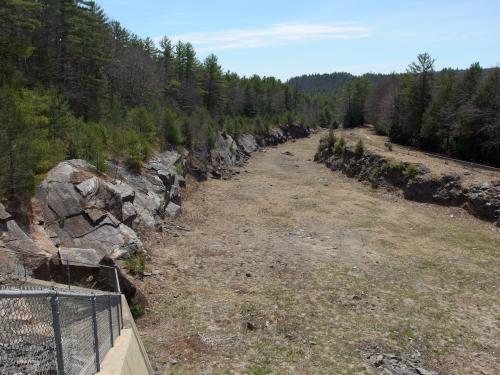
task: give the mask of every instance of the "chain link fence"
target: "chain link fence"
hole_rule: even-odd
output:
[[[0,284],[15,284],[20,285],[34,279],[58,283],[67,285],[69,290],[73,286],[79,286],[87,289],[106,290],[121,293],[117,266],[102,264],[90,263],[64,257],[49,257],[45,255],[25,252],[21,252],[0,247]]]
[[[123,318],[120,294],[103,292],[99,293],[87,293],[72,291],[36,288],[23,288],[3,287],[0,291],[0,374],[61,375],[79,375],[94,374],[99,371],[101,362],[120,334],[123,327]]]

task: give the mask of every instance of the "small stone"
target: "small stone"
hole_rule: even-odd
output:
[[[382,355],[377,355],[376,357],[372,358],[371,359],[371,363],[376,367],[381,367],[379,366],[383,365],[384,360],[384,356]]]
[[[422,368],[418,368],[416,369],[418,374],[423,375],[436,375],[437,373],[433,371],[430,371]]]
[[[353,294],[351,298],[353,300],[359,300],[362,298],[356,294]]]

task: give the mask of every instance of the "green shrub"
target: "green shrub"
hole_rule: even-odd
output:
[[[207,145],[209,150],[210,150],[214,149],[216,144],[217,138],[217,131],[215,127],[211,125],[208,125],[208,132]]]
[[[437,175],[433,174],[431,176],[431,180],[432,182],[437,184],[441,182],[441,177]]]
[[[354,153],[356,157],[361,157],[364,153],[364,147],[363,143],[361,139],[359,139],[355,146]]]
[[[129,110],[126,115],[126,123],[128,128],[136,131],[150,143],[154,142],[155,134],[155,124],[153,115],[144,107],[137,107]]]
[[[336,138],[333,129],[330,129],[327,139],[328,147],[332,150],[336,142]]]
[[[135,297],[133,297],[127,299],[131,313],[134,319],[136,319],[144,315],[144,308]]]
[[[179,161],[175,163],[176,172],[179,176],[180,175],[184,176],[185,173],[184,168],[181,162],[180,163]]]
[[[346,149],[346,142],[344,138],[342,136],[335,144],[333,152],[338,155],[344,154]]]
[[[129,169],[134,171],[139,172],[142,167],[144,161],[150,158],[152,153],[152,145],[142,136],[135,130],[130,129],[126,131],[124,139],[125,139],[125,146],[126,164]]]
[[[417,169],[415,165],[413,164],[408,164],[404,170],[403,173],[406,178],[411,178],[415,177],[417,173]]]
[[[129,258],[125,259],[125,264],[128,270],[132,275],[136,275],[141,274],[143,273],[145,269],[145,265],[146,261],[144,255],[141,253],[137,253],[135,254],[130,256]]]
[[[398,170],[403,172],[406,170],[407,166],[404,162],[392,159],[387,163],[387,169]]]
[[[164,111],[162,125],[162,129],[164,136],[164,142],[171,145],[180,145],[184,142],[184,138],[182,132],[182,128],[179,120],[173,111],[172,111],[167,108]]]

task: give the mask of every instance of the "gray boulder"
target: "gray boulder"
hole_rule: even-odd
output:
[[[131,186],[124,182],[119,180],[117,180],[112,183],[106,183],[107,188],[116,195],[120,198],[121,202],[133,202],[135,197],[135,192],[133,188]]]
[[[0,222],[5,221],[6,221],[12,217],[6,210],[4,206],[0,202]]]
[[[24,277],[24,274],[31,275],[32,271],[39,268],[47,262],[46,256],[50,255],[37,245],[33,239],[23,230],[0,203],[0,233],[0,274],[16,277]]]
[[[98,191],[100,186],[100,182],[99,178],[95,177],[86,180],[76,185],[76,188],[81,195],[85,198],[87,198],[87,199],[96,195]]]
[[[500,216],[500,186],[496,186],[493,184],[484,184],[470,188],[466,195],[467,202],[466,207],[468,211],[476,216],[489,220],[497,220]]]
[[[130,226],[131,226],[133,222],[137,216],[137,211],[134,206],[131,202],[125,202],[122,207],[122,214],[123,222]]]
[[[58,253],[59,251],[59,257],[63,264],[69,263],[83,266],[86,265],[95,265],[100,263],[102,259],[94,249],[70,248],[64,247],[60,247]]]
[[[180,206],[170,201],[166,208],[165,212],[173,219],[177,218],[181,213],[182,210]]]
[[[253,135],[249,134],[245,134],[241,136],[240,137],[237,142],[242,151],[248,155],[249,155],[254,152],[258,149],[258,146],[256,138]]]

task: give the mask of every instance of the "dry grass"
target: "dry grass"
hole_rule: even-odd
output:
[[[228,181],[210,180],[190,192],[180,224],[193,230],[179,237],[170,239],[150,237],[148,244],[154,257],[148,268],[161,270],[162,278],[147,278],[143,286],[151,303],[138,325],[158,374],[368,374],[374,371],[364,360],[360,349],[376,346],[393,353],[420,353],[424,367],[446,374],[498,374],[499,266],[500,233],[490,225],[480,222],[460,210],[415,203],[370,188],[311,161],[319,139],[316,135],[310,138],[256,154],[237,180]],[[289,150],[294,156],[282,155]]]

